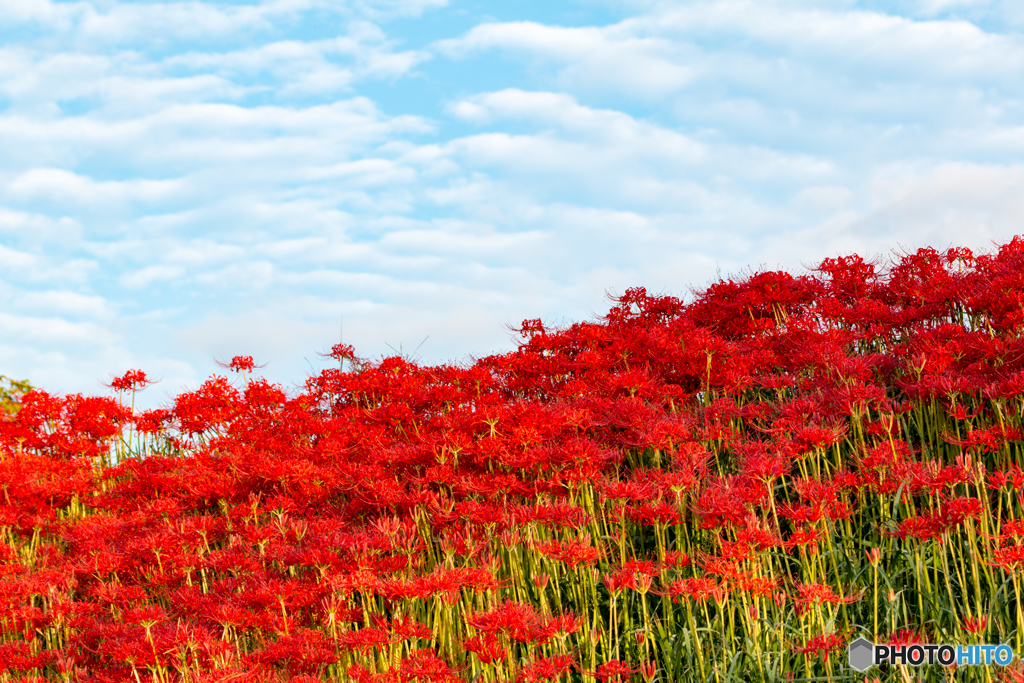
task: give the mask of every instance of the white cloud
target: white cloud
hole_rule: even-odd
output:
[[[465,58],[474,52],[493,49],[511,50],[562,63],[558,83],[573,90],[580,87],[616,91],[640,97],[655,97],[679,90],[694,78],[694,70],[686,61],[687,52],[669,40],[652,36],[632,35],[615,27],[607,28],[586,27],[580,28],[555,27],[533,22],[507,22],[480,25],[472,29],[462,38],[440,41],[436,48],[454,58]]]
[[[918,246],[929,244],[940,246],[963,244],[979,249],[991,248],[992,241],[1023,231],[1019,217],[1024,216],[1024,166],[957,163],[942,163],[923,172],[905,172],[896,177],[884,173],[870,186],[875,200],[870,210],[852,228],[885,237],[898,234],[913,238]]]
[[[119,278],[120,285],[128,289],[141,289],[149,286],[157,282],[164,282],[177,280],[185,274],[185,269],[179,266],[157,265],[152,265],[133,271],[123,273]]]
[[[206,40],[217,38],[236,38],[240,35],[270,33],[278,26],[294,23],[306,12],[384,20],[400,17],[417,17],[429,10],[447,6],[447,0],[359,0],[350,3],[327,0],[278,0],[232,5],[198,1],[137,3],[112,1],[99,6],[94,2],[55,2],[51,0],[20,0],[0,4],[0,25],[32,24],[56,33],[71,34],[72,39],[94,45],[144,44],[148,47],[160,47],[171,41]]]
[[[272,263],[265,261],[248,261],[243,263],[231,264],[213,272],[203,273],[195,277],[196,281],[202,285],[215,287],[224,290],[261,292],[266,290],[273,284],[276,272]]]
[[[920,0],[919,5],[919,12],[926,15],[935,15],[953,9],[976,8],[984,7],[991,4],[991,0]]]
[[[15,305],[20,309],[33,312],[37,315],[46,313],[94,318],[108,319],[114,314],[108,302],[102,297],[91,295],[85,295],[70,291],[30,291],[15,297]]]
[[[0,116],[0,138],[11,145],[15,156],[6,163],[18,160],[27,142],[54,150],[48,156],[77,161],[85,151],[101,146],[113,153],[166,160],[187,158],[193,167],[207,165],[222,158],[220,154],[235,149],[251,157],[254,150],[306,145],[299,153],[319,152],[325,156],[358,149],[404,134],[430,132],[431,126],[420,117],[407,115],[386,117],[367,98],[358,98],[305,107],[262,106],[248,107],[225,103],[179,104],[165,106],[157,112],[124,120],[67,118],[49,121],[14,115]],[[194,145],[220,145],[212,154],[200,155]],[[330,141],[330,146],[324,147],[324,139]]]
[[[57,33],[72,33],[75,38],[96,43],[119,45],[132,42],[177,39],[193,39],[233,34],[245,30],[266,30],[271,28],[273,17],[283,18],[290,10],[287,2],[268,3],[264,5],[218,6],[204,2],[161,2],[141,4],[121,2],[105,3],[103,10],[93,2],[53,2],[49,0],[21,0],[0,5],[0,22],[10,24],[30,23]]]
[[[769,182],[789,188],[836,178],[836,165],[827,159],[801,153],[790,153],[750,144],[740,145],[723,140],[711,145],[672,129],[619,112],[582,106],[572,97],[556,93],[530,93],[516,89],[476,96],[451,105],[452,112],[474,123],[494,127],[524,120],[542,127],[537,133],[512,135],[504,132],[483,133],[453,140],[446,148],[462,165],[515,179],[519,192],[529,187],[534,197],[558,202],[557,197],[622,208],[644,206],[645,210],[689,212],[716,207],[733,198],[738,189],[724,189],[716,179],[728,178],[732,185]],[[454,201],[481,203],[478,196],[484,185],[476,183],[458,183],[445,190],[434,191],[433,196],[445,204]],[[516,193],[506,183],[493,194]]]
[[[750,0],[715,0],[707,2],[668,3],[652,12],[603,27],[555,27],[532,22],[498,22],[476,26],[460,38],[438,41],[436,49],[457,59],[489,50],[501,50],[557,66],[558,84],[570,92],[599,92],[643,98],[655,98],[741,83],[753,76],[761,93],[793,89],[788,68],[805,68],[818,80],[839,78],[846,89],[870,73],[886,81],[993,83],[1024,76],[1024,39],[1018,34],[992,34],[965,20],[921,20],[864,10],[793,6],[783,2],[754,2]],[[856,87],[843,101],[848,104],[858,93]]]
[[[0,311],[0,325],[5,331],[5,336],[9,343],[14,342],[29,343],[51,348],[55,345],[74,344],[90,347],[102,346],[116,341],[116,336],[104,325],[91,322],[73,322],[60,317],[42,317],[27,315],[16,315]]]
[[[46,168],[30,170],[16,176],[6,189],[13,195],[23,199],[46,200],[52,204],[91,207],[118,205],[130,201],[152,202],[172,200],[182,189],[181,182],[176,180],[159,180],[96,181],[89,177],[76,174],[62,169]]]
[[[34,256],[23,252],[0,245],[0,266],[11,269],[22,269],[30,267],[36,264],[37,260]]]
[[[698,161],[705,152],[704,146],[688,137],[671,130],[637,119],[620,111],[596,109],[579,105],[574,97],[561,93],[541,92],[527,92],[515,88],[476,96],[452,105],[453,113],[472,122],[485,123],[499,120],[522,119],[552,127],[572,136],[582,135],[591,140],[599,140],[632,146],[637,149],[649,150],[656,148],[667,156],[678,156],[687,161]]]
[[[1024,138],[1017,93],[1024,57],[1021,37],[997,24],[946,18],[984,9],[964,4],[906,10],[866,11],[849,2],[798,0],[622,3],[629,18],[593,26],[553,26],[532,21],[514,4],[504,9],[517,21],[481,23],[454,38],[450,26],[466,26],[473,8],[460,4],[423,22],[402,21],[446,6],[442,0],[278,0],[251,4],[33,2],[0,7],[0,31],[14,25],[18,37],[0,51],[0,299],[0,369],[60,389],[97,390],[98,380],[137,366],[166,380],[150,401],[217,370],[212,359],[252,353],[274,381],[300,380],[345,325],[345,340],[369,357],[414,348],[429,335],[419,355],[434,363],[511,347],[505,325],[536,317],[566,323],[606,310],[605,292],[638,285],[675,294],[752,265],[798,269],[838,251],[884,252],[892,245],[1003,242],[1020,227],[1024,174],[1016,159]],[[188,27],[187,16],[209,23]]]
[[[448,6],[448,0],[358,0],[354,6],[361,12],[372,18],[388,19],[394,17],[417,17],[430,10],[442,8]]]
[[[430,58],[430,53],[423,51],[394,52],[380,29],[364,22],[353,22],[348,36],[316,41],[287,40],[273,42],[256,47],[224,52],[188,53],[167,58],[160,65],[163,69],[172,71],[182,69],[215,73],[228,80],[254,79],[268,74],[282,85],[275,89],[275,96],[282,99],[349,90],[355,81],[362,79],[393,79],[406,74],[418,64]],[[351,63],[338,63],[338,58],[346,59]]]
[[[829,255],[855,253],[863,255],[888,257],[894,253],[929,246],[942,249],[952,246],[966,246],[978,252],[989,251],[1021,231],[1019,217],[1024,211],[1024,166],[1014,166],[947,163],[923,168],[899,167],[880,169],[877,175],[851,193],[828,187],[824,201],[832,206],[832,211],[823,211],[824,218],[799,227],[767,234],[753,243],[750,252],[759,254],[768,263],[789,268],[816,264]],[[808,199],[804,193],[794,202],[795,208]]]
[[[0,19],[8,23],[34,22],[50,24],[54,24],[68,16],[68,6],[62,6],[54,3],[49,0],[25,0],[21,2],[6,2],[0,5]],[[79,6],[85,4],[80,2]]]
[[[937,20],[920,20],[873,11],[849,9],[834,10],[793,8],[781,3],[752,2],[748,0],[723,0],[675,7],[656,15],[623,22],[634,31],[644,31],[701,41],[708,46],[723,35],[743,35],[756,46],[769,47],[796,58],[829,58],[822,66],[864,69],[884,69],[889,79],[911,74],[916,78],[947,78],[996,79],[1019,72],[1024,65],[1024,42],[1019,35],[990,33],[967,21],[953,19]]]

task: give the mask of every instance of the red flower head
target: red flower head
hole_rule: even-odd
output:
[[[232,358],[231,362],[226,364],[219,361],[216,361],[219,366],[241,374],[246,387],[248,387],[248,380],[247,375],[251,373],[254,368],[262,368],[266,365],[256,365],[252,356],[236,356]]]
[[[264,367],[255,365],[253,356],[234,356],[229,364],[224,364],[218,361],[218,365],[232,370],[236,372],[250,372],[256,367]]]
[[[808,640],[806,646],[793,648],[795,652],[813,656],[820,656],[827,662],[830,654],[845,647],[847,642],[846,638],[837,635],[833,633],[829,633],[813,637]]]
[[[118,392],[123,391],[135,391],[143,389],[154,381],[147,378],[146,374],[140,370],[129,370],[123,376],[113,378],[110,383],[106,385]]]
[[[614,681],[621,681],[625,677],[631,676],[637,670],[628,666],[624,661],[618,660],[611,660],[599,666],[596,672],[584,672],[585,675],[607,683],[611,683]]]
[[[356,359],[355,350],[353,346],[345,344],[335,344],[332,348],[330,353],[326,355],[336,360],[349,360],[351,361]]]

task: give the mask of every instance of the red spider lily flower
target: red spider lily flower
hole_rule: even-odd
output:
[[[658,563],[654,561],[644,560],[637,560],[627,560],[622,566],[621,571],[628,572],[649,577],[656,577],[659,573]]]
[[[705,555],[701,558],[705,561],[705,571],[709,571],[712,573],[722,573],[714,568],[720,560],[725,560],[727,565],[733,564],[732,561],[748,559],[752,557],[752,551],[749,543],[722,540],[721,543],[720,555],[716,557],[711,555]]]
[[[354,347],[346,344],[335,344],[332,348],[328,356],[336,360],[348,360],[353,361],[357,360]]]
[[[653,487],[648,482],[628,481],[616,481],[612,482],[599,482],[597,489],[603,499],[615,500],[616,499],[628,499],[636,501],[648,500],[653,496],[654,492]]]
[[[1024,683],[1024,662],[1018,662],[1003,670],[1003,680],[1007,683]]]
[[[989,475],[989,479],[988,488],[993,489],[1009,488],[1016,490],[1024,489],[1024,471],[1015,463],[1011,463],[1008,468],[994,472]]]
[[[1002,523],[1000,528],[1003,533],[995,538],[1005,539],[1012,537],[1024,537],[1024,520],[1009,520]]]
[[[966,436],[959,438],[949,433],[943,433],[942,438],[949,443],[968,449],[976,449],[982,453],[999,451],[1007,442],[1020,441],[1024,435],[1020,430],[1015,428],[994,426],[988,429],[968,429]]]
[[[570,671],[576,660],[570,655],[554,655],[546,658],[537,659],[525,665],[516,679],[517,683],[536,683],[542,681],[556,680]]]
[[[941,537],[945,530],[945,526],[937,516],[931,515],[912,517],[901,522],[897,531],[892,532],[893,535],[902,539],[910,538],[922,541],[932,539],[937,539],[941,541]]]
[[[694,507],[694,512],[701,517],[701,526],[705,528],[713,528],[727,524],[742,526],[750,511],[750,503],[755,501],[763,502],[765,498],[763,485],[730,474],[730,476],[713,479],[703,491]]]
[[[941,514],[944,522],[951,527],[962,523],[968,518],[977,519],[983,510],[983,502],[979,499],[968,497],[959,497],[945,503],[942,507]]]
[[[400,663],[399,670],[401,676],[400,681],[429,681],[439,683],[455,683],[464,679],[442,659],[429,649],[420,649],[413,652]]]
[[[161,607],[152,605],[131,608],[125,611],[121,619],[127,623],[141,624],[148,623],[159,623],[167,620],[167,615]]]
[[[337,662],[338,657],[333,644],[326,635],[319,631],[308,629],[298,629],[293,635],[281,635],[259,655],[259,661],[265,664],[281,664],[290,675],[316,675],[321,673],[324,668]]]
[[[626,511],[627,518],[639,524],[651,526],[656,523],[664,525],[678,524],[681,518],[675,506],[664,501],[643,502],[640,506],[627,506]]]
[[[165,432],[173,415],[171,411],[166,409],[150,409],[135,415],[133,419],[137,431],[142,434],[159,434]]]
[[[698,485],[707,475],[707,463],[703,462],[696,466],[680,465],[677,453],[676,465],[680,470],[667,472],[655,471],[651,472],[649,476],[657,485],[662,495],[675,500],[677,504],[681,501],[683,495],[695,489]],[[705,459],[709,457],[706,452],[702,455]]]
[[[584,676],[592,677],[604,683],[615,683],[622,680],[624,677],[628,677],[637,672],[637,670],[628,666],[626,662],[619,660],[612,659],[598,666],[596,672],[583,672]]]
[[[787,549],[799,548],[801,553],[808,552],[812,549],[816,550],[819,544],[824,538],[816,527],[805,527],[796,530],[790,535],[785,544]]]
[[[916,451],[912,450],[905,442],[898,440],[896,441],[886,441],[870,448],[859,460],[858,465],[861,470],[883,469],[892,467],[902,462],[906,462]]]
[[[752,596],[768,596],[773,595],[778,587],[780,580],[774,577],[754,576],[739,576],[731,580],[732,587],[736,590],[748,593]]]
[[[341,634],[335,640],[340,646],[364,653],[373,648],[380,648],[392,642],[393,636],[388,630],[379,628],[363,628]]]
[[[677,603],[680,596],[688,597],[700,602],[713,598],[717,600],[723,589],[717,581],[710,579],[693,577],[675,580],[665,587],[664,592],[672,598]]]
[[[843,424],[827,428],[823,427],[809,426],[803,427],[797,432],[796,438],[803,449],[807,449],[814,448],[824,450],[838,443],[841,443],[845,437],[848,430],[848,425]]]
[[[220,361],[216,361],[217,365],[224,368],[229,369],[235,372],[244,373],[248,372],[251,373],[254,368],[261,367],[265,367],[256,364],[252,356],[234,356],[229,363],[224,363]]]
[[[59,652],[52,650],[43,650],[39,652],[34,652],[27,642],[12,642],[0,644],[0,662],[3,662],[1,671],[29,671],[42,668],[56,661]]]
[[[566,527],[577,529],[586,526],[592,518],[582,509],[572,505],[557,503],[552,504],[536,504],[518,510],[514,518],[518,523],[525,523],[531,520],[542,521],[554,527]]]
[[[603,576],[602,580],[607,590],[614,596],[626,588],[636,590],[636,571],[627,568],[613,574]]]
[[[847,646],[847,639],[832,633],[816,636],[808,640],[805,646],[794,648],[794,652],[816,656],[820,656],[827,662],[830,654]]]
[[[853,507],[845,501],[841,500],[837,500],[827,505],[825,513],[826,517],[833,521],[838,521],[848,519],[853,515],[855,511]]]
[[[635,591],[643,595],[649,592],[653,583],[653,579],[651,576],[643,574],[637,574],[635,582],[636,584]]]
[[[911,629],[900,629],[885,638],[883,642],[889,645],[906,645],[917,644],[927,642],[927,636]]]
[[[576,614],[567,613],[552,617],[546,622],[543,627],[545,635],[544,638],[557,636],[560,634],[569,635],[578,632],[584,623],[584,618]]]
[[[734,544],[726,547],[723,543],[725,549],[741,556],[737,557],[724,557],[707,554],[702,554],[700,559],[704,573],[714,576],[718,576],[728,579],[739,577],[746,574],[743,565],[744,560],[749,557],[749,547],[745,544]]]
[[[423,639],[428,639],[432,636],[430,628],[425,624],[419,622],[411,618],[404,619],[400,618],[393,618],[391,626],[392,630],[395,635],[403,640],[408,640],[416,638]]]
[[[544,643],[555,634],[549,627],[550,621],[544,620],[530,605],[507,601],[491,612],[471,614],[465,617],[466,623],[484,633],[504,633],[514,641],[522,643]],[[559,627],[566,625],[559,622]]]
[[[1006,486],[1009,479],[1009,474],[1005,471],[997,471],[988,474],[986,478],[987,482],[987,487],[991,490],[999,490]]]
[[[992,562],[982,561],[991,566],[996,566],[1001,567],[1009,571],[1015,571],[1024,566],[1024,546],[1011,546],[994,550],[992,554]]]
[[[106,385],[118,392],[125,391],[138,391],[155,382],[147,378],[145,372],[138,370],[130,370],[120,377],[115,377]]]
[[[535,335],[545,335],[545,327],[540,319],[525,319],[522,322],[518,331],[524,338],[531,338]]]
[[[901,538],[910,537],[919,540],[924,540],[935,538],[941,542],[943,534],[961,524],[967,519],[980,517],[983,507],[982,501],[968,497],[959,497],[943,504],[939,510],[930,515],[909,518],[901,523],[897,531],[892,534]]]
[[[783,545],[782,540],[775,534],[764,527],[766,523],[759,521],[756,517],[752,516],[746,520],[747,522],[747,527],[736,530],[736,541],[746,544],[753,549],[759,552]]]
[[[735,443],[733,447],[737,455],[741,474],[753,479],[770,483],[777,478],[788,474],[794,463],[798,454],[793,442],[781,438],[778,442],[770,444],[760,441],[748,441]]]
[[[224,377],[214,377],[203,383],[197,391],[180,394],[175,400],[173,410],[183,432],[197,434],[210,430],[215,430],[233,419],[242,411],[242,396]]]
[[[802,613],[809,609],[811,605],[824,603],[829,604],[851,604],[858,601],[862,596],[862,594],[847,596],[838,595],[831,586],[824,584],[809,583],[796,585],[798,595],[794,597],[798,612]]]
[[[777,512],[780,517],[791,520],[795,522],[818,522],[826,516],[826,511],[825,506],[820,502],[815,502],[811,504],[793,503],[783,503],[778,506]]]
[[[963,628],[970,633],[975,634],[983,633],[987,627],[989,622],[989,618],[986,614],[979,617],[966,616],[963,620]]]
[[[657,664],[653,661],[648,661],[640,663],[639,670],[645,682],[646,683],[652,683],[655,678],[657,670]]]
[[[834,502],[837,498],[840,486],[836,480],[828,481],[801,478],[793,481],[793,487],[803,499],[811,503],[826,504]]]
[[[672,550],[665,552],[665,556],[661,563],[661,568],[666,569],[672,569],[674,568],[681,569],[692,565],[692,560],[689,554],[681,551]]]
[[[581,564],[590,564],[605,554],[601,548],[590,546],[590,538],[589,534],[582,534],[579,541],[572,540],[566,541],[553,540],[545,543],[534,543],[535,550],[546,557],[566,563],[569,567],[574,568]]]
[[[961,463],[943,467],[937,470],[926,484],[933,492],[937,492],[945,488],[951,489],[960,484],[969,483],[974,481],[975,475],[966,470]]]
[[[465,638],[462,642],[462,646],[464,650],[475,653],[481,663],[486,664],[503,661],[509,656],[508,650],[501,642],[497,635],[493,633],[487,633],[480,636],[476,636]]]

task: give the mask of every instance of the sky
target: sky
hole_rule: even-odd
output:
[[[400,353],[430,364],[459,363],[515,348],[514,328],[529,317],[557,326],[599,317],[628,286],[686,298],[715,280],[765,269],[805,273],[827,257],[853,253],[881,260],[925,246],[986,251],[1024,231],[1024,8],[1020,0],[674,0],[232,0],[224,1],[0,0],[0,373],[60,393],[108,394],[102,383],[133,368],[161,380],[139,397],[154,407],[199,384],[235,355],[252,355],[270,381],[293,389],[332,362],[320,355],[342,340],[368,360]]]

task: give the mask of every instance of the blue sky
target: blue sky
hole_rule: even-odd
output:
[[[763,268],[801,271],[837,254],[885,255],[922,246],[988,248],[1024,231],[1024,3],[998,0],[811,1],[783,0],[494,2],[479,0],[305,0],[156,2],[0,0],[0,372],[60,392],[103,393],[101,382],[134,367],[163,379],[145,398],[155,405],[218,370],[214,360],[253,354],[269,379],[291,386],[326,365],[319,355],[343,336],[364,358],[417,349],[423,363],[459,362],[513,347],[508,326],[536,316],[556,324],[591,318],[607,310],[607,295],[634,285],[679,296],[716,278]]]

